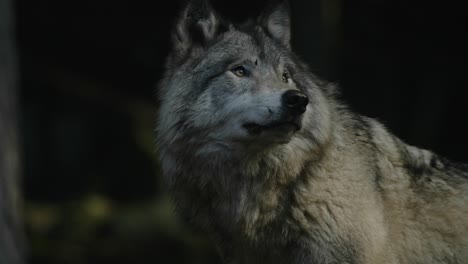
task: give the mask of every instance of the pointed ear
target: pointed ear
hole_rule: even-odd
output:
[[[290,22],[290,9],[289,4],[287,0],[278,0],[273,2],[265,12],[261,15],[259,19],[259,23],[270,36],[285,46],[289,48],[290,46],[291,35]]]
[[[191,47],[197,45],[203,47],[210,41],[215,38],[218,33],[220,24],[221,21],[207,0],[190,0],[186,6],[180,14],[172,33],[172,39],[174,46],[174,51],[180,55],[182,55],[188,51]]]

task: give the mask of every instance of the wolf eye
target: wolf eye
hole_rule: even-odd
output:
[[[248,71],[244,68],[246,67],[241,66],[237,66],[235,67],[231,70],[235,75],[239,77],[243,77],[246,76],[247,72]]]
[[[290,76],[288,72],[284,72],[282,76],[282,81],[286,83],[288,83],[288,82],[290,78]]]

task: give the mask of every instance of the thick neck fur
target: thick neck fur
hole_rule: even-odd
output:
[[[292,230],[290,224],[278,221],[284,221],[290,218],[284,214],[291,214],[287,205],[291,202],[293,192],[305,182],[311,170],[319,170],[331,161],[341,142],[341,131],[345,131],[339,119],[344,116],[336,110],[330,112],[330,119],[323,126],[326,130],[322,134],[328,135],[317,138],[316,142],[311,141],[317,135],[309,135],[310,131],[299,132],[288,144],[267,148],[261,151],[251,151],[247,150],[240,152],[218,151],[201,153],[194,155],[198,146],[188,146],[185,139],[179,139],[186,144],[181,144],[179,150],[177,142],[169,149],[161,148],[164,169],[166,175],[170,175],[170,184],[177,204],[181,212],[187,219],[203,229],[212,229],[216,233],[221,233],[233,239],[244,239],[253,243],[265,236],[273,243],[288,243],[280,233],[277,242],[270,232],[274,229],[283,233],[300,232],[300,230]],[[254,153],[248,155],[235,153]]]

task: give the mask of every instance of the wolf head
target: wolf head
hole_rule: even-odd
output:
[[[251,21],[241,25],[235,25],[221,18],[205,0],[192,0],[180,14],[172,32],[173,49],[166,62],[166,74],[159,87],[160,109],[158,120],[158,134],[160,147],[174,152],[188,150],[195,155],[206,153],[250,153],[279,148],[305,148],[319,145],[327,137],[329,126],[329,115],[326,94],[316,78],[308,72],[307,67],[291,52],[291,41],[289,7],[286,1],[278,2],[270,6],[255,22]]]

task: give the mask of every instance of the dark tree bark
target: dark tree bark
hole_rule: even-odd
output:
[[[16,89],[17,71],[15,57],[13,26],[13,17],[12,2],[9,0],[0,0],[0,264],[16,264],[23,263],[22,254],[22,235],[18,209],[19,195],[18,181],[19,179],[19,157],[17,121],[17,106]]]

